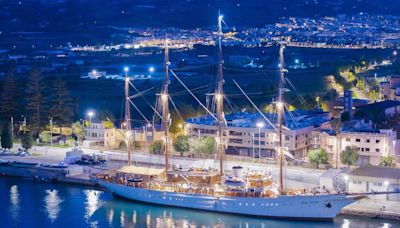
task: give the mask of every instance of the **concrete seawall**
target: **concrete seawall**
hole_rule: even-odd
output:
[[[20,167],[9,165],[11,166],[0,166],[0,174],[2,175],[18,177],[41,181],[52,181],[83,185],[90,186],[94,186],[96,185],[94,181],[90,180],[89,176],[80,174],[81,175],[69,175],[69,169],[53,169],[43,168],[38,166],[28,167]]]

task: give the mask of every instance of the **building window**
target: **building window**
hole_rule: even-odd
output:
[[[365,151],[368,152],[370,151],[370,148],[365,148]]]
[[[346,138],[346,142],[350,142],[350,138]]]
[[[370,143],[370,139],[367,139],[366,142],[369,143]]]
[[[362,141],[359,139],[354,140],[357,142],[358,142]]]
[[[229,143],[233,143],[242,144],[242,139],[229,139]]]
[[[380,140],[376,140],[376,143],[380,143]]]
[[[373,185],[377,186],[381,186],[384,185],[380,182],[373,182]]]
[[[380,149],[378,148],[376,148],[376,152],[380,152]]]

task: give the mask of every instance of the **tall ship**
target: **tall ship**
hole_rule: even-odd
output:
[[[170,145],[169,124],[171,119],[169,111],[169,100],[168,87],[170,82],[169,73],[175,74],[169,69],[168,40],[165,41],[165,79],[159,96],[162,107],[162,115],[160,115],[164,131],[163,144],[163,152],[165,156],[165,167],[143,167],[132,164],[131,151],[132,147],[131,141],[131,123],[130,108],[129,77],[125,77],[125,120],[127,128],[126,136],[128,155],[128,165],[116,170],[111,170],[96,176],[97,183],[117,195],[128,199],[146,203],[216,212],[284,219],[313,220],[331,220],[336,217],[342,208],[364,197],[360,195],[351,195],[343,193],[311,192],[304,190],[290,190],[285,188],[284,183],[285,148],[283,143],[284,137],[284,86],[285,82],[284,53],[285,43],[280,43],[279,86],[276,101],[274,102],[278,117],[275,126],[277,136],[277,156],[279,168],[279,177],[277,181],[266,171],[246,171],[240,166],[235,166],[228,170],[224,168],[225,145],[224,130],[226,123],[223,112],[224,92],[222,41],[223,33],[222,29],[223,17],[219,14],[217,34],[218,38],[218,71],[215,91],[213,95],[213,107],[216,112],[207,111],[212,115],[217,126],[216,148],[219,161],[218,168],[186,168],[176,167],[170,164]]]

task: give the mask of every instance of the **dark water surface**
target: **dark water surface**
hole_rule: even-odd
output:
[[[46,183],[40,183],[14,178],[0,177],[0,227],[61,227],[66,228],[89,227],[245,227],[294,227],[298,228],[327,227],[369,227],[373,228],[380,227],[400,227],[400,223],[394,221],[364,218],[360,217],[340,217],[331,222],[306,222],[273,220],[230,215],[149,205],[124,200],[109,193],[73,185]]]

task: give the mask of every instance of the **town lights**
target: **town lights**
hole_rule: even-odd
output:
[[[150,73],[154,73],[155,72],[155,68],[152,66],[150,67],[148,68],[150,69],[148,69]]]
[[[97,71],[94,69],[93,68],[92,73],[94,76],[97,75]]]

